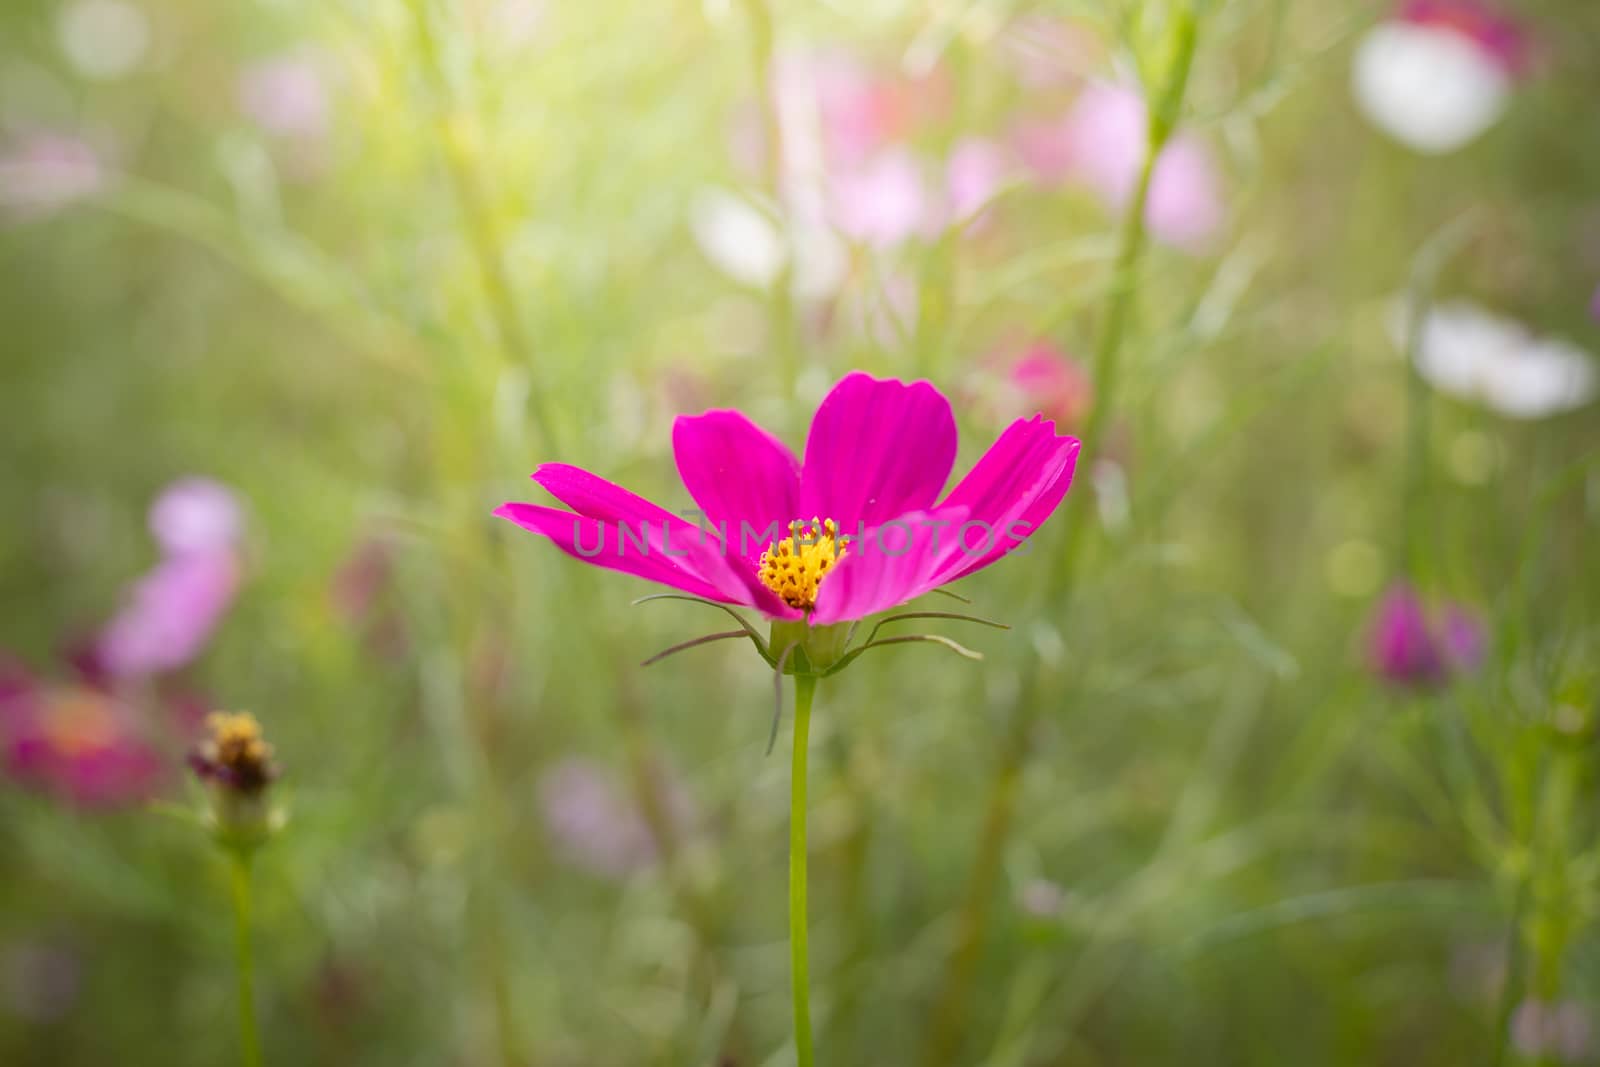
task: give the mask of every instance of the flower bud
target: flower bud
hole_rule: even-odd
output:
[[[189,764],[207,788],[212,826],[221,841],[232,847],[247,850],[261,845],[281,824],[281,818],[269,802],[270,786],[281,774],[273,759],[274,747],[263,739],[259,722],[249,713],[214,712],[206,718],[207,735],[189,756]]]

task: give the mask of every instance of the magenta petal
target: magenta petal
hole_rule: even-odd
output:
[[[711,524],[729,538],[730,549],[753,559],[766,548],[772,538],[761,540],[756,535],[772,526],[781,531],[798,517],[800,463],[783,443],[736,410],[712,410],[698,416],[679,416],[673,427],[673,448],[682,481]],[[747,524],[757,533],[741,538],[742,524]]]
[[[857,619],[897,606],[938,586],[940,572],[962,553],[955,534],[969,514],[965,507],[943,507],[937,510],[906,513],[852,537],[844,554],[819,586],[816,606],[809,620],[815,626]]]
[[[859,371],[844,377],[823,400],[813,420],[807,442],[801,480],[799,518],[833,518],[845,531],[874,526],[909,512],[931,509],[950,474],[957,447],[956,427],[948,400],[926,381],[906,384],[897,380],[879,380]]]
[[[508,501],[493,513],[552,540],[561,550],[574,558],[599,567],[648,579],[694,595],[723,602],[740,603],[741,598],[724,592],[684,565],[684,561],[667,554],[661,540],[661,527],[592,518],[555,508]],[[682,550],[674,543],[672,552]]]
[[[940,507],[962,506],[971,514],[962,532],[962,552],[940,576],[941,582],[954,580],[977,571],[1018,548],[1058,507],[1071,484],[1080,448],[1077,438],[1056,434],[1053,421],[1039,417],[1013,422],[946,498]]]
[[[564,520],[560,538],[540,528],[535,531],[575,545],[573,538],[581,532],[584,551],[569,553],[594,564],[647,577],[684,589],[683,581],[696,581],[716,593],[697,592],[720,601],[753,606],[770,617],[793,618],[798,615],[762,584],[753,565],[738,557],[736,542],[725,551],[717,534],[693,524],[659,506],[589,472],[567,464],[542,464],[532,478],[585,519],[594,520],[600,527],[574,526],[570,519]],[[643,561],[655,567],[652,575],[633,568]],[[638,549],[642,542],[649,551]]]

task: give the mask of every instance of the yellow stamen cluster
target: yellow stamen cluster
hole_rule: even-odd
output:
[[[778,540],[761,555],[759,575],[764,584],[794,609],[808,610],[814,607],[818,588],[822,580],[846,550],[846,539],[839,535],[837,525],[831,520],[820,520],[814,517],[809,523],[798,521],[791,524],[789,537]]]
[[[244,790],[258,789],[270,782],[277,774],[272,762],[274,747],[264,740],[259,722],[248,712],[214,712],[206,720],[208,736],[201,746],[200,754],[203,761],[216,769],[216,776],[227,785]]]

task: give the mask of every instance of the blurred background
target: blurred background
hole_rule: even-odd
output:
[[[1010,632],[932,626],[985,654],[978,664],[917,644],[876,653],[822,690],[811,742],[812,986],[820,1062],[839,1065],[1480,1064],[1600,1061],[1597,817],[1600,254],[1600,9],[1590,0],[946,0],[586,2],[547,0],[10,0],[0,11],[0,597],[0,1062],[218,1065],[239,1056],[227,864],[193,821],[207,794],[184,766],[209,709],[250,709],[275,747],[285,827],[255,860],[256,995],[268,1064],[777,1065],[792,1062],[785,916],[788,738],[768,754],[772,675],[741,641],[638,664],[725,621],[694,603],[631,604],[643,583],[582,566],[489,512],[505,499],[548,502],[525,476],[547,459],[581,464],[671,507],[688,506],[669,447],[675,414],[736,405],[799,447],[816,400],[849,369],[935,382],[956,407],[964,469],[1011,419],[1042,411],[1070,433],[1103,419],[1065,506],[1030,548],[957,589]],[[1179,122],[1153,170],[1142,225],[1125,226],[1145,158],[1148,99]],[[1111,322],[1118,256],[1147,233],[1120,340]],[[1051,578],[1072,534],[1072,582]]]

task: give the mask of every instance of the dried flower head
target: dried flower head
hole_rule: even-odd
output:
[[[214,712],[206,718],[207,736],[190,757],[190,765],[202,779],[233,791],[246,794],[258,793],[278,777],[279,769],[273,761],[274,749],[262,736],[260,723],[248,712]]]

